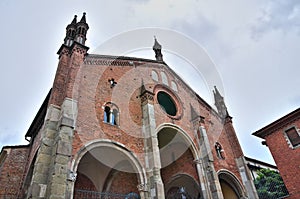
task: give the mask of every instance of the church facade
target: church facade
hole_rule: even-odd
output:
[[[162,47],[155,38],[154,44],[155,60],[131,57],[88,54],[89,49],[85,44],[88,27],[85,12],[79,22],[76,17],[67,27],[64,42],[58,51],[59,59],[58,66],[53,86],[25,136],[30,144],[23,146],[3,146],[0,157],[0,198],[7,198],[121,198],[193,198],[214,199],[257,198],[256,191],[232,123],[232,119],[228,113],[224,100],[216,87],[214,91],[216,110],[191,89],[163,60]]]

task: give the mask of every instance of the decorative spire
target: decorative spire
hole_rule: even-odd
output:
[[[82,17],[80,21],[76,24],[77,26],[76,30],[76,34],[75,41],[83,45],[85,45],[87,31],[89,28],[88,24],[86,22],[86,13],[84,12]]]
[[[224,99],[221,95],[216,86],[214,86],[214,88],[213,92],[215,101],[215,105],[217,108],[219,115],[223,118],[227,118],[225,117],[229,116],[226,105],[225,104]]]
[[[63,45],[60,48],[57,53],[61,56],[61,53],[69,51],[70,49],[74,47],[75,44],[81,44],[81,46],[86,52],[89,48],[85,45],[87,31],[89,28],[88,24],[86,22],[86,13],[83,13],[83,15],[80,21],[78,23],[77,20],[77,16],[76,14],[70,24],[67,25],[66,30],[66,36],[65,36]],[[65,49],[67,49],[67,51],[62,51]]]
[[[83,12],[83,15],[80,21],[80,22],[85,23],[86,23],[86,14],[87,13]]]
[[[73,24],[71,25],[76,25],[77,21],[77,15],[74,15],[74,17],[70,25]]]
[[[194,107],[190,104],[191,116],[191,120],[194,120],[199,117],[199,114],[195,111]]]
[[[156,60],[159,61],[163,61],[163,56],[161,52],[162,47],[158,42],[155,36],[154,37],[155,41],[154,44],[153,49],[155,53]]]
[[[72,45],[75,38],[75,36],[77,25],[76,27],[77,21],[77,15],[75,15],[72,21],[66,28],[66,36],[64,40],[64,44],[68,46],[71,46]]]

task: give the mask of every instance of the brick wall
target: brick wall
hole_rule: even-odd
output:
[[[183,174],[183,173],[193,177],[196,182],[199,182],[199,179],[197,174],[197,170],[195,165],[193,162],[194,159],[191,151],[188,149],[186,152],[175,161],[171,164],[167,166],[161,170],[162,179],[165,184],[169,183],[171,181],[172,177],[174,177],[178,174]]]
[[[111,184],[109,190],[106,190],[111,193],[126,194],[133,192],[135,193],[139,193],[137,188],[138,182],[137,177],[135,173],[130,173],[119,171],[117,171],[111,180]]]
[[[293,199],[300,198],[300,180],[299,176],[300,170],[300,147],[294,149],[290,148],[286,139],[284,135],[284,130],[292,126],[296,126],[299,130],[300,126],[300,118],[299,120],[290,123],[284,126],[275,132],[269,135],[265,138],[269,148],[275,161],[278,168],[286,186],[289,192],[290,196],[289,198]]]
[[[3,150],[7,151],[7,155],[5,160],[1,166],[0,171],[0,198],[12,199],[21,198],[22,198],[21,194],[21,190],[22,184],[24,177],[24,170],[25,172],[28,157],[28,153],[29,147],[27,146],[18,146],[14,147],[5,147]]]
[[[78,110],[77,125],[73,142],[73,156],[89,141],[101,138],[114,140],[125,145],[125,147],[137,154],[138,158],[143,162],[143,149],[144,145],[142,135],[140,88],[143,82],[148,90],[155,92],[155,84],[162,84],[160,74],[158,83],[151,78],[151,71],[154,70],[159,74],[163,70],[167,76],[170,85],[170,81],[175,81],[178,87],[178,91],[173,91],[168,87],[174,94],[178,100],[176,103],[181,107],[182,113],[178,119],[171,118],[166,115],[155,98],[154,100],[155,118],[157,126],[166,123],[172,123],[178,126],[182,129],[194,140],[194,128],[191,122],[191,112],[190,105],[192,105],[196,112],[205,118],[205,125],[213,154],[214,155],[216,171],[220,169],[226,169],[232,172],[241,180],[239,172],[236,166],[234,151],[235,146],[232,146],[232,142],[225,131],[223,123],[214,111],[204,102],[195,95],[186,84],[181,81],[178,77],[165,66],[157,63],[149,63],[141,61],[132,61],[132,65],[128,64],[118,65],[83,65],[77,74],[76,81],[78,90],[74,91],[78,97]],[[103,122],[104,112],[103,107],[106,102],[112,102],[116,104],[120,111],[120,126],[111,125]],[[226,157],[224,161],[217,158],[214,146],[216,141],[221,143],[225,151]],[[178,172],[185,172],[188,164],[182,164],[179,168],[177,164]],[[108,81],[112,77],[117,83],[112,89]],[[196,171],[194,166],[189,165],[191,170]],[[239,147],[237,153],[242,154]],[[105,60],[103,57],[97,61]],[[232,125],[228,130],[233,130]],[[191,176],[195,176],[194,172]]]
[[[93,195],[92,192],[97,192],[97,190],[92,181],[87,177],[83,174],[79,172],[77,172],[77,176],[74,187],[74,198],[76,199],[80,199],[87,198],[89,195],[92,199]],[[90,193],[87,191],[91,191]],[[85,191],[87,192],[84,192]]]

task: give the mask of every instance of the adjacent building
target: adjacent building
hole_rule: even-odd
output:
[[[264,169],[268,169],[272,170],[276,172],[279,172],[277,166],[252,158],[245,156],[245,159],[247,163],[247,165],[253,178],[253,179],[257,178],[259,170]]]
[[[257,131],[252,134],[265,140],[263,143],[268,146],[271,153],[274,159],[288,191],[289,193],[289,199],[296,199],[300,198],[300,179],[298,175],[300,174],[300,107],[294,111],[282,117],[268,125]]]

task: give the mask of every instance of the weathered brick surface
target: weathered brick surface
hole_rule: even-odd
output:
[[[185,174],[191,176],[192,176],[195,181],[195,182],[199,182],[199,177],[198,179],[197,171],[195,165],[193,161],[193,156],[190,150],[187,150],[186,152],[175,161],[171,164],[164,168],[162,168],[161,173],[163,181],[166,185],[170,182],[172,178],[179,174]]]
[[[197,141],[194,135],[195,130],[191,120],[191,106],[195,109],[196,113],[205,118],[204,123],[212,150],[214,159],[215,170],[226,169],[230,171],[234,174],[241,180],[235,161],[235,158],[243,155],[236,139],[234,130],[231,123],[227,123],[225,129],[222,121],[214,110],[203,101],[197,97],[193,91],[175,74],[166,66],[152,61],[120,60],[126,64],[120,65],[97,65],[81,64],[83,56],[81,52],[74,52],[74,55],[62,54],[59,63],[58,69],[51,96],[50,104],[60,105],[65,97],[70,97],[78,102],[78,110],[76,124],[72,144],[72,157],[76,155],[86,144],[94,140],[101,139],[109,139],[122,144],[136,155],[143,166],[144,164],[144,145],[141,102],[140,94],[142,84],[145,84],[146,89],[154,93],[154,106],[156,126],[158,127],[166,123],[172,124],[179,127],[194,141],[197,148]],[[162,169],[162,177],[164,182],[168,182],[173,176],[181,173],[185,173],[193,177],[197,182],[199,181],[196,168],[193,162],[195,158],[189,149],[176,161],[167,167]],[[156,95],[160,90],[164,90],[174,97],[178,112],[177,116],[171,117],[167,115],[157,102]],[[118,191],[113,187],[120,187],[121,184],[125,184],[131,180],[131,183],[123,187],[122,193],[134,192],[138,192],[136,187],[138,183],[136,178],[130,174],[120,173],[117,180],[113,182],[111,191]],[[119,126],[113,125],[103,122],[104,114],[104,105],[108,102],[113,102],[119,109]],[[30,165],[41,142],[41,131],[33,141],[32,149],[29,158]],[[177,85],[179,91],[174,91],[168,86],[162,84],[160,73],[163,70],[167,76],[169,86],[173,80]],[[223,160],[217,158],[214,145],[217,140],[223,147],[226,158]],[[159,79],[158,82],[154,81],[151,76],[152,69],[158,72]],[[112,77],[118,83],[112,88],[108,81]],[[87,180],[79,174],[76,182],[81,183]],[[109,59],[110,58],[96,58],[101,61]]]
[[[107,190],[105,190],[111,193],[127,194],[132,192],[137,193],[138,193],[138,191],[137,187],[138,183],[137,178],[135,173],[130,173],[119,171],[117,171],[112,180],[110,188]]]
[[[299,129],[300,127],[300,119],[296,120],[297,121],[292,121],[269,135],[265,137],[266,141],[274,159],[282,177],[287,188],[289,192],[290,196],[289,198],[293,199],[300,198],[300,180],[299,176],[300,170],[300,147],[292,149],[289,145],[284,135],[284,131],[288,128],[294,126]]]
[[[29,147],[27,146],[18,146],[14,147],[7,147],[3,149],[7,152],[7,156],[0,168],[0,198],[10,199],[23,198],[21,190],[22,184],[22,183],[25,173],[26,166],[28,159],[28,153]]]
[[[158,62],[147,60],[130,59],[126,58],[115,60],[110,57],[88,55],[84,63],[82,62],[87,50],[76,45],[71,49],[64,46],[60,52],[60,57],[51,95],[49,105],[61,106],[66,97],[76,101],[78,108],[76,123],[72,140],[72,149],[66,150],[67,143],[57,150],[50,150],[54,154],[47,154],[47,150],[41,153],[45,156],[56,156],[55,152],[67,154],[72,150],[69,164],[66,160],[60,159],[66,165],[70,165],[73,159],[86,144],[98,139],[110,139],[123,145],[137,157],[141,165],[145,167],[144,153],[143,120],[140,94],[142,85],[149,91],[154,93],[154,115],[157,128],[165,124],[171,124],[178,127],[188,135],[197,148],[198,142],[194,135],[195,131],[192,119],[191,105],[196,113],[204,118],[204,123],[213,154],[215,170],[225,169],[231,171],[240,181],[241,179],[234,159],[243,155],[231,123],[227,122],[225,126],[214,110],[194,93],[168,66]],[[161,171],[164,182],[168,182],[174,176],[181,173],[185,173],[199,181],[196,168],[193,162],[196,158],[188,149],[179,159]],[[134,174],[120,172],[112,182],[110,191],[126,193],[131,192],[138,192],[137,188],[138,182]],[[158,103],[156,96],[159,91],[164,91],[173,97],[178,113],[174,116],[167,115]],[[49,127],[46,134],[38,133],[33,142],[28,162],[30,166],[42,142],[51,148],[51,140],[57,135],[52,135]],[[112,125],[103,121],[104,115],[104,105],[109,102],[113,103],[119,108],[119,125]],[[85,182],[89,189],[94,190],[90,180],[79,173],[74,188],[83,188]],[[214,146],[217,141],[222,145],[226,156],[225,160],[217,158]],[[158,73],[158,81],[153,80],[151,76],[152,69]],[[166,73],[168,85],[163,84],[161,72]],[[118,83],[112,88],[108,80],[112,78]],[[176,83],[178,91],[174,91],[170,86],[172,81]],[[42,135],[49,136],[49,139],[41,138]],[[56,165],[49,165],[53,169]],[[60,183],[64,184],[67,178]],[[10,160],[13,162],[18,160]],[[65,171],[64,176],[67,176]]]
[[[235,158],[241,156],[242,152],[234,133],[233,131],[229,137],[228,132],[233,130],[231,122],[227,123],[227,133],[224,127],[223,123],[214,110],[213,110],[204,102],[200,99],[173,73],[167,68],[158,63],[139,62],[133,61],[133,65],[115,66],[117,65],[83,65],[77,75],[76,79],[78,91],[78,110],[77,125],[73,145],[73,156],[87,143],[98,138],[110,139],[125,145],[130,150],[134,152],[143,164],[143,150],[144,145],[142,137],[141,108],[140,89],[143,82],[147,89],[151,91],[155,94],[160,90],[165,88],[167,91],[171,91],[177,98],[176,105],[180,106],[181,114],[175,117],[169,117],[158,104],[156,96],[154,100],[155,118],[157,127],[165,123],[171,123],[178,126],[188,134],[191,139],[195,141],[193,126],[191,122],[191,114],[190,105],[192,105],[198,114],[205,118],[205,125],[214,157],[216,170],[227,169],[235,175],[242,181],[236,165]],[[120,111],[120,126],[115,126],[103,122],[104,112],[103,108],[106,102],[112,102],[116,104]],[[171,81],[175,81],[178,87],[178,92],[173,91],[170,87],[165,85],[156,87],[158,84],[162,85],[160,74],[158,83],[151,78],[151,70],[161,71],[165,72],[169,81],[169,86]],[[217,158],[214,146],[216,141],[221,142],[226,155],[225,161]],[[190,164],[186,164],[181,163],[183,167],[177,167],[177,173],[188,171],[186,167],[190,167],[192,176],[195,176],[196,171],[195,167]],[[117,82],[116,86],[112,88],[107,80],[113,78]],[[100,58],[97,60],[102,60],[105,58]],[[190,157],[192,160],[196,157]]]
[[[97,190],[93,183],[88,177],[83,174],[79,172],[77,174],[77,180],[74,185],[75,189],[87,190],[92,191],[97,191]]]

